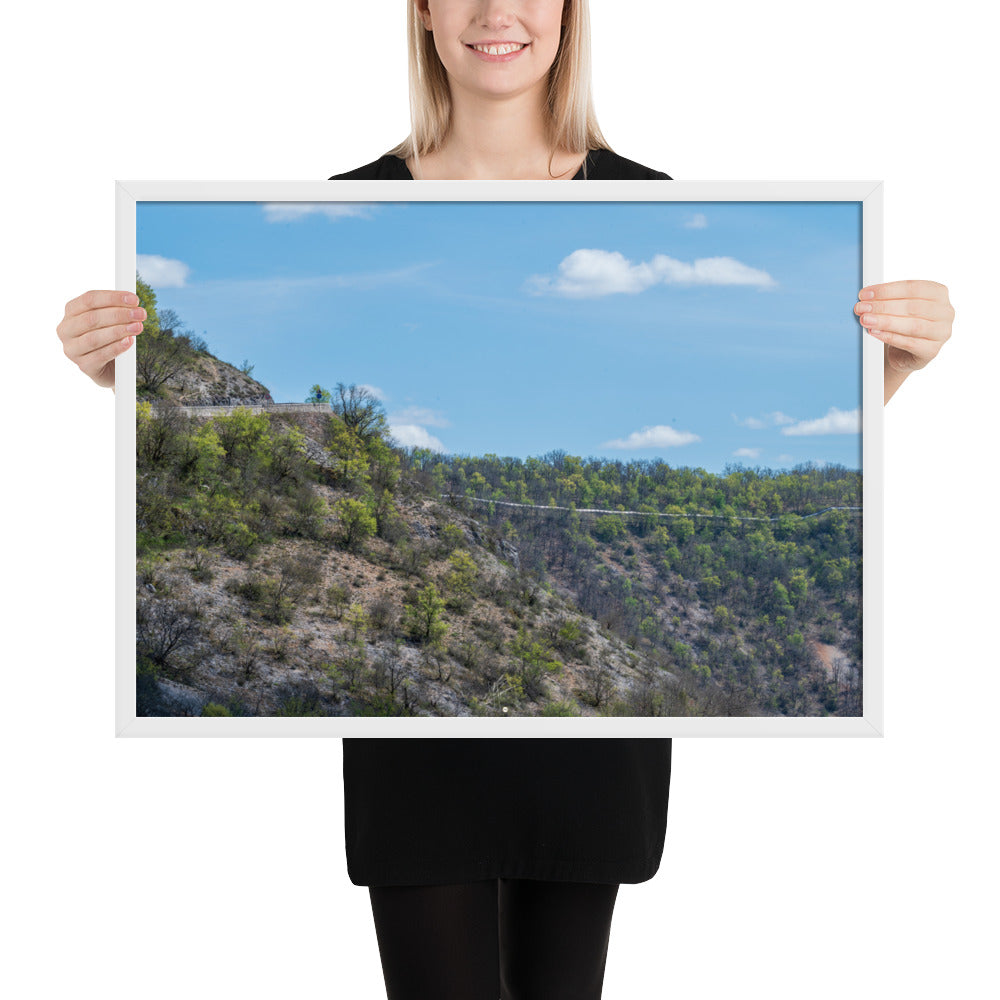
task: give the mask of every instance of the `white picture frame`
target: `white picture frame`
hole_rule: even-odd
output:
[[[861,335],[861,387],[863,498],[863,714],[856,716],[662,717],[404,717],[140,717],[136,715],[135,592],[135,468],[136,442],[135,349],[127,351],[116,360],[116,735],[121,736],[487,737],[883,736],[882,526],[883,522],[883,347],[873,338]],[[116,288],[134,288],[137,256],[137,206],[149,202],[347,203],[352,202],[639,202],[700,203],[853,202],[861,208],[861,277],[863,286],[882,281],[882,183],[877,181],[794,182],[684,181],[656,184],[640,181],[606,181],[599,184],[555,184],[537,181],[428,181],[415,184],[407,181],[274,182],[122,181],[116,184]]]

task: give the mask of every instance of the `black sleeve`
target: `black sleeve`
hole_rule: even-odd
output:
[[[374,161],[349,171],[331,176],[329,180],[384,180],[411,179],[404,161],[395,156],[387,154]]]
[[[635,179],[646,180],[672,180],[669,174],[651,168],[622,156],[608,149],[592,150],[588,156],[587,167],[588,179],[597,180],[631,180]]]

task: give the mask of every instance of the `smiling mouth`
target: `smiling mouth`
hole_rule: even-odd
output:
[[[504,55],[519,51],[527,46],[528,43],[504,43],[502,44],[493,44],[483,45],[469,44],[468,47],[484,54],[493,55]]]

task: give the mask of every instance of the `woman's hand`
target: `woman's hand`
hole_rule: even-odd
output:
[[[937,354],[943,344],[950,338],[955,311],[949,300],[947,287],[937,282],[925,280],[908,280],[866,286],[859,293],[859,300],[854,310],[867,332],[884,342],[884,404],[888,401],[909,374],[927,365]]]
[[[114,358],[130,347],[136,334],[142,331],[142,321],[146,319],[146,310],[140,306],[138,296],[130,291],[89,291],[67,303],[64,317],[56,329],[66,356],[100,387],[114,387]]]

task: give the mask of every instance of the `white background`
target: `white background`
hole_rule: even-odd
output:
[[[407,133],[402,0],[252,6],[217,2],[92,3],[5,14],[3,131],[5,332],[10,346],[5,411],[4,783],[6,979],[12,997],[64,997],[86,988],[105,997],[385,997],[366,889],[351,885],[344,867],[340,740],[116,740],[113,735],[113,400],[66,361],[53,331],[68,298],[112,283],[114,179],[320,179],[374,159]],[[947,284],[958,314],[952,340],[927,370],[913,374],[886,409],[886,738],[846,740],[677,739],[664,863],[652,881],[620,889],[606,974],[606,1000],[645,997],[979,997],[994,987],[995,904],[997,655],[990,640],[996,572],[993,406],[997,216],[990,134],[998,87],[987,71],[993,37],[975,17],[976,4],[740,2],[705,4],[593,0],[595,91],[599,120],[614,149],[682,179],[885,179],[885,278],[931,278]]]

